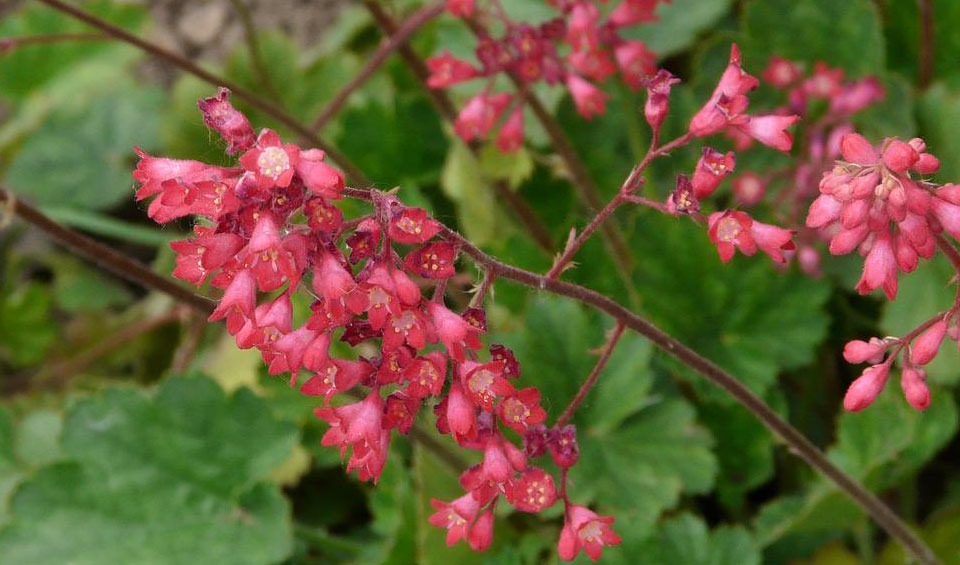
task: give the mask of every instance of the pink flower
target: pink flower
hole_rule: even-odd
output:
[[[617,67],[613,62],[608,51],[597,48],[592,48],[571,53],[567,58],[568,63],[577,72],[599,82],[603,81],[615,72]]]
[[[455,84],[473,79],[480,76],[480,71],[465,61],[455,57],[447,51],[440,55],[429,59],[427,65],[431,73],[427,81],[428,86],[435,89],[442,88],[447,88]]]
[[[656,60],[656,54],[648,50],[644,42],[629,40],[622,43],[614,49],[614,55],[625,82],[635,90],[643,87],[644,78],[657,73]]]
[[[257,139],[256,146],[243,154],[240,158],[240,163],[245,169],[254,173],[257,180],[257,189],[261,191],[277,186],[282,187],[288,186],[292,180],[300,157],[300,150],[295,144],[282,144],[278,135],[270,129],[264,129]]]
[[[437,511],[428,518],[428,522],[434,526],[447,529],[446,544],[451,546],[461,539],[467,538],[470,526],[475,520],[480,509],[480,504],[471,494],[467,493],[454,501],[447,503],[435,499],[431,499],[431,505]]]
[[[740,49],[733,43],[728,64],[716,88],[708,101],[691,120],[689,127],[690,133],[697,137],[701,137],[717,133],[729,124],[738,124],[746,121],[740,117],[746,109],[748,102],[745,94],[755,88],[758,84],[757,79],[742,70]]]
[[[497,122],[499,118],[511,101],[511,95],[504,93],[490,96],[485,93],[480,93],[471,99],[460,112],[455,121],[454,128],[458,136],[465,141],[470,141],[474,139],[485,139]]]
[[[790,251],[795,249],[795,245],[792,240],[794,231],[763,223],[754,220],[750,226],[750,233],[757,247],[758,247],[775,261],[780,263],[784,263],[787,261],[782,251]]]
[[[510,115],[500,130],[496,140],[496,144],[499,150],[506,153],[513,152],[519,150],[523,144],[524,134],[524,115],[522,106],[518,106]]]
[[[505,397],[497,404],[497,411],[501,422],[522,435],[529,426],[541,423],[546,419],[546,412],[540,405],[540,393],[535,387],[529,387],[518,391],[514,394]]]
[[[714,192],[724,177],[733,171],[735,167],[734,152],[724,154],[705,146],[702,150],[702,154],[693,175],[692,186],[694,194],[697,199],[705,198]]]
[[[605,113],[605,105],[608,95],[589,82],[576,75],[572,74],[568,76],[566,84],[574,100],[577,110],[584,118],[589,119],[595,115]]]
[[[571,505],[567,510],[564,525],[561,532],[558,544],[558,554],[561,559],[567,561],[573,560],[583,549],[592,561],[598,560],[602,555],[603,547],[621,544],[621,538],[614,532],[610,526],[614,521],[614,517],[601,517],[583,506]]]
[[[434,351],[415,359],[404,369],[403,378],[410,383],[406,389],[408,394],[417,398],[422,398],[430,395],[439,396],[445,383],[447,368],[447,357],[438,351]]]
[[[579,458],[579,449],[575,424],[568,424],[559,429],[555,428],[551,428],[548,436],[547,447],[555,464],[562,469],[566,469],[575,465]]]
[[[756,174],[751,172],[745,172],[732,181],[732,186],[734,194],[738,203],[744,206],[753,206],[760,202],[764,197],[766,188],[766,184],[763,178]]]
[[[654,12],[659,0],[623,0],[623,2],[614,9],[609,18],[609,23],[615,27],[624,27],[646,22],[656,22],[658,19]]]
[[[769,61],[767,68],[762,73],[763,78],[773,86],[777,88],[784,88],[794,83],[800,79],[801,75],[801,69],[800,64],[778,56],[772,56]]]
[[[746,213],[728,210],[724,212],[715,212],[708,217],[708,234],[711,240],[717,247],[722,262],[726,263],[732,259],[736,249],[749,256],[754,255],[758,249],[751,233],[751,228],[753,221]]]
[[[739,127],[753,138],[770,147],[785,152],[789,151],[793,142],[793,135],[785,130],[801,119],[796,115],[773,115],[751,116],[747,123]]]
[[[515,389],[500,373],[501,368],[500,364],[495,362],[484,364],[479,364],[468,360],[460,366],[461,378],[464,390],[471,402],[488,413],[494,409],[494,403],[498,397],[512,395],[516,393]]]
[[[459,316],[441,304],[434,302],[429,302],[427,308],[433,322],[437,335],[446,348],[450,357],[462,363],[465,359],[465,348],[477,349],[481,347],[478,330]]]
[[[436,235],[440,229],[440,225],[428,215],[425,210],[418,208],[404,208],[391,218],[388,227],[388,234],[391,239],[398,243],[411,245],[425,243]]]
[[[467,537],[469,547],[474,551],[484,551],[488,549],[492,542],[494,525],[494,516],[492,507],[490,507],[477,518],[469,532]]]
[[[241,270],[235,274],[231,282],[226,288],[223,296],[208,320],[213,321],[226,318],[227,327],[230,334],[234,335],[238,332],[245,321],[253,317],[256,303],[256,284],[254,278],[249,270]]]
[[[429,242],[424,246],[413,251],[406,256],[404,264],[410,271],[422,277],[430,279],[447,279],[455,274],[456,251],[451,243],[445,241]]]
[[[676,78],[667,70],[659,69],[655,76],[646,81],[647,95],[647,99],[644,108],[645,119],[655,132],[659,130],[669,110],[669,96],[672,85],[679,83],[681,81]]]
[[[389,441],[389,432],[382,428],[383,403],[378,390],[374,389],[363,401],[335,408],[320,408],[316,410],[316,415],[331,425],[321,440],[323,446],[340,446],[341,458],[345,457],[348,447],[353,449],[347,472],[357,468],[359,480],[367,480],[373,478],[375,483],[380,477],[387,454],[387,445]]]
[[[197,104],[203,116],[203,120],[206,125],[219,133],[227,144],[227,153],[231,155],[249,150],[256,142],[256,137],[252,127],[246,116],[234,108],[228,99],[231,90],[220,86],[216,96],[199,100]]]
[[[889,299],[893,300],[896,296],[898,284],[898,278],[897,263],[889,233],[883,232],[877,236],[866,257],[863,270],[862,276],[856,288],[860,294],[866,294],[875,289],[882,286]]]
[[[890,364],[888,362],[871,366],[864,370],[861,376],[852,383],[846,393],[843,402],[845,410],[853,412],[861,410],[872,404],[883,388],[889,374]]]

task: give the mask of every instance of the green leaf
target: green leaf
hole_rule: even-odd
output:
[[[602,434],[589,427],[581,429],[579,440],[581,454],[577,465],[570,470],[571,489],[575,499],[595,500],[605,512],[611,513],[628,524],[635,536],[642,537],[652,531],[661,512],[677,504],[681,493],[706,493],[711,489],[718,465],[710,449],[713,442],[708,432],[696,423],[694,408],[681,400],[668,400],[643,409],[618,429]]]
[[[821,310],[830,293],[829,286],[803,276],[793,270],[781,272],[766,255],[752,258],[737,256],[728,264],[721,263],[702,226],[647,212],[638,218],[634,246],[638,262],[637,287],[643,290],[644,309],[660,327],[693,349],[723,367],[760,396],[774,383],[779,371],[797,368],[812,361],[815,348],[826,334],[828,318]],[[676,365],[680,371],[692,378],[699,391],[711,400],[730,403],[729,397],[691,371]]]
[[[430,499],[437,499],[446,502],[463,495],[463,489],[459,486],[458,475],[449,467],[432,453],[419,445],[414,448],[414,479],[417,490],[416,502],[417,540],[419,549],[417,563],[421,565],[446,565],[453,563],[460,565],[482,564],[483,554],[472,551],[464,540],[450,547],[445,544],[446,530],[430,525],[426,520],[436,511],[430,504]]]
[[[752,0],[746,4],[743,13],[744,40],[741,46],[749,68],[758,71],[765,67],[770,56],[775,55],[802,61],[822,61],[832,66],[842,67],[850,75],[856,76],[883,71],[884,65],[884,41],[880,19],[874,3],[869,0],[847,0],[843,2],[832,0]]]
[[[857,413],[843,413],[839,418],[837,443],[828,450],[828,456],[844,470],[873,490],[890,488],[917,471],[951,440],[956,433],[958,425],[957,405],[950,395],[934,389],[932,405],[924,412],[915,411],[904,400],[895,382],[890,382],[875,403],[865,410]],[[834,486],[823,479],[819,479],[802,493],[779,499],[764,507],[755,520],[754,527],[758,541],[764,546],[789,534],[800,536],[846,528],[863,517],[863,513],[847,498],[836,491]]]
[[[728,404],[704,403],[700,408],[701,420],[711,431],[716,441],[716,448],[720,469],[718,480],[718,496],[724,504],[736,508],[740,506],[747,492],[761,485],[774,474],[774,451],[773,436],[750,412],[741,407]]]
[[[56,340],[59,332],[51,316],[52,300],[49,288],[33,281],[13,288],[6,286],[0,296],[0,356],[17,365],[30,365],[42,360]]]
[[[886,304],[881,323],[881,329],[884,335],[902,336],[908,333],[937,313],[949,309],[953,304],[955,292],[951,280],[956,273],[943,255],[938,255],[932,259],[921,264],[916,271],[901,276],[896,300]],[[955,384],[960,382],[960,355],[952,341],[946,339],[936,358],[925,367],[930,381],[939,384]]]
[[[108,389],[102,396],[78,402],[67,414],[61,444],[66,461],[45,468],[18,489],[11,503],[13,519],[0,534],[0,562],[42,564],[68,562],[78,564],[123,563],[275,563],[291,552],[290,510],[277,488],[264,482],[269,472],[286,458],[297,436],[293,427],[274,421],[264,402],[245,389],[228,396],[214,383],[204,377],[168,380],[150,397],[133,389]]]
[[[88,60],[117,47],[112,41],[77,41],[71,40],[23,47],[0,57],[0,82],[3,86],[2,96],[18,100],[54,81],[63,73],[68,73]],[[0,21],[0,37],[7,37],[82,32],[90,32],[90,28],[73,18],[46,6],[31,3],[25,6],[15,14],[7,15]],[[128,30],[136,29],[144,19],[146,12],[143,7],[102,0],[83,3],[82,8]]]
[[[525,147],[516,151],[504,153],[491,144],[485,144],[482,148],[480,154],[480,167],[483,173],[487,178],[504,181],[512,188],[516,188],[532,175],[534,168],[534,164],[529,152]]]
[[[497,229],[501,223],[498,217],[498,208],[493,190],[484,179],[479,162],[464,144],[458,140],[452,143],[443,166],[440,183],[445,194],[455,203],[459,224],[466,237],[478,245],[486,245],[495,240],[498,234]]]
[[[118,84],[112,87],[85,107],[63,108],[55,112],[23,145],[10,164],[6,180],[15,191],[30,198],[39,204],[97,210],[108,209],[131,197],[133,148],[136,144],[150,151],[157,143],[157,126],[162,97],[159,89]]]
[[[935,84],[921,98],[918,105],[918,119],[920,126],[920,133],[927,142],[929,150],[941,159],[941,166],[937,177],[941,179],[955,179],[960,178],[960,141],[953,128],[953,124],[960,123],[960,92],[949,88],[943,84]]]
[[[759,548],[747,530],[739,526],[723,526],[711,532],[701,518],[688,513],[684,513],[661,524],[655,537],[649,539],[635,555],[637,560],[631,562],[643,564],[726,565],[758,565],[762,562]]]
[[[660,3],[656,11],[659,21],[627,28],[622,32],[624,37],[641,40],[661,58],[676,54],[693,44],[699,34],[709,29],[729,12],[732,0],[674,0],[670,3]]]

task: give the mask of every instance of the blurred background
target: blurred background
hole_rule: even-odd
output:
[[[287,378],[268,376],[256,350],[239,351],[223,328],[167,297],[124,282],[74,255],[0,207],[0,562],[5,565],[174,563],[291,564],[349,563],[522,565],[554,562],[562,509],[499,518],[493,547],[483,555],[443,544],[444,532],[427,524],[431,498],[448,500],[459,493],[456,470],[421,444],[397,438],[379,486],[346,477],[336,452],[318,445],[325,426],[311,414],[315,403],[287,387]],[[582,264],[564,276],[630,304],[679,339],[730,370],[918,529],[946,563],[960,563],[960,445],[957,409],[960,356],[950,340],[928,371],[935,400],[924,414],[910,409],[894,382],[866,412],[844,415],[839,402],[858,369],[842,361],[842,344],[851,339],[903,334],[953,300],[950,265],[935,260],[903,278],[896,302],[854,292],[861,260],[824,257],[820,278],[773,267],[769,259],[740,257],[723,266],[701,228],[645,210],[623,210],[617,216],[636,258],[629,276],[640,295],[628,293],[597,237],[581,252]],[[604,553],[604,564],[792,564],[903,563],[903,554],[873,523],[721,392],[630,334],[619,347],[599,386],[577,417],[582,458],[571,477],[574,497],[615,518],[624,544]],[[0,2],[0,39],[82,33],[76,39],[0,48],[0,184],[53,218],[167,274],[175,265],[168,244],[191,230],[188,220],[157,227],[133,198],[134,145],[154,154],[227,164],[221,141],[203,125],[195,102],[216,88],[126,44],[90,34],[96,32],[36,1]],[[660,22],[630,32],[660,55],[660,64],[684,80],[674,91],[666,138],[678,135],[717,82],[733,40],[743,47],[746,70],[759,76],[771,55],[839,68],[851,79],[874,76],[885,86],[886,98],[852,120],[869,137],[922,135],[943,164],[937,181],[960,180],[960,4],[954,0],[676,0],[659,8]],[[425,207],[491,253],[526,268],[545,272],[552,261],[506,213],[491,184],[504,181],[544,219],[557,246],[587,219],[543,131],[528,119],[528,145],[509,157],[485,146],[476,159],[454,137],[402,60],[394,55],[320,132],[383,189],[399,185],[405,202]],[[310,124],[383,39],[365,6],[352,0],[77,1],[85,10],[185,56],[278,104],[303,122]],[[611,322],[577,305],[500,283],[489,312],[492,340],[514,347],[528,383],[540,386],[552,422],[590,370]],[[607,113],[585,122],[560,88],[540,92],[566,130],[604,195],[612,195],[650,141],[641,113],[644,95],[611,80]],[[460,21],[444,14],[416,33],[411,44],[425,58],[446,49],[468,57],[476,41]],[[650,196],[665,197],[678,171],[691,171],[699,149],[679,150],[651,169]],[[505,6],[515,18],[537,23],[554,14],[545,0],[509,0]],[[737,170],[771,171],[791,157],[757,149],[738,157]],[[479,274],[465,265],[449,293],[464,303]],[[290,129],[234,98],[256,127],[273,127],[290,138]],[[423,5],[413,0],[380,3],[398,21]],[[761,88],[755,106],[776,105],[777,93]],[[431,412],[423,410],[423,429],[434,436]],[[453,89],[460,104],[477,86]]]

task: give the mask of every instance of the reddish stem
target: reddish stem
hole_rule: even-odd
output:
[[[0,38],[0,54],[24,46],[56,43],[66,41],[104,41],[112,39],[106,35],[95,33],[58,33],[56,34],[48,34],[12,37]]]
[[[537,214],[518,193],[513,190],[503,181],[498,180],[491,183],[500,201],[504,202],[534,241],[541,249],[552,254],[555,248],[552,235]],[[457,116],[457,109],[447,94],[442,90],[430,88],[427,83],[430,73],[425,63],[407,43],[402,43],[398,45],[399,53],[418,80],[438,112],[449,124],[453,124]],[[363,2],[384,33],[391,36],[397,33],[398,26],[377,1],[368,0]],[[474,141],[467,145],[475,157],[479,158],[480,145]]]
[[[339,112],[352,93],[365,83],[394,51],[406,44],[410,37],[425,24],[443,12],[445,8],[444,2],[437,2],[423,7],[411,16],[388,37],[369,58],[366,64],[356,76],[343,87],[321,112],[313,124],[312,129],[317,132],[332,118]]]
[[[587,378],[582,384],[575,396],[557,419],[555,424],[555,428],[560,429],[568,422],[597,382],[600,375],[610,358],[625,329],[624,323],[618,322],[615,327],[603,353]]]
[[[936,241],[938,246],[945,254],[956,272],[960,277],[960,252],[950,243],[944,238],[942,234],[938,234],[936,237]]]

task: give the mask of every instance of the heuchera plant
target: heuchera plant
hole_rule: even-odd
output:
[[[223,320],[240,348],[258,348],[272,375],[290,374],[290,385],[317,399],[316,415],[329,425],[321,444],[336,448],[359,479],[377,481],[384,468],[393,431],[407,435],[424,405],[435,412],[437,430],[482,458],[459,477],[465,494],[449,502],[434,500],[430,524],[447,530],[448,545],[464,539],[473,550],[485,550],[493,540],[495,506],[502,501],[523,512],[538,513],[562,501],[565,513],[557,553],[567,561],[584,551],[596,561],[605,546],[620,543],[611,518],[574,503],[567,490],[567,472],[579,459],[577,432],[567,413],[548,427],[539,389],[523,382],[520,362],[508,347],[481,342],[487,329],[484,302],[494,281],[488,272],[467,309],[456,312],[443,301],[446,283],[455,273],[463,239],[420,209],[406,206],[393,192],[351,189],[321,149],[303,149],[266,128],[257,135],[248,119],[231,105],[227,89],[198,102],[205,124],[220,134],[237,163],[229,167],[152,156],[139,150],[137,199],[152,198],[147,213],[160,224],[190,215],[202,218],[189,239],[171,244],[178,256],[174,276],[199,286],[207,282],[224,291],[210,320]],[[959,267],[960,257],[941,234],[960,237],[960,186],[936,186],[914,177],[934,172],[939,164],[920,140],[884,140],[877,148],[851,130],[850,117],[884,95],[876,80],[843,81],[842,73],[819,64],[806,79],[799,65],[776,57],[762,75],[773,87],[787,91],[788,104],[769,113],[748,114],[749,94],[761,81],[744,71],[736,44],[713,93],[690,120],[687,132],[669,143],[658,144],[675,77],[656,67],[644,44],[619,38],[619,27],[652,20],[657,0],[624,0],[602,21],[593,1],[551,1],[562,16],[537,28],[511,23],[495,1],[490,12],[505,25],[502,38],[483,37],[477,49],[481,70],[445,54],[430,61],[434,88],[508,71],[523,87],[540,80],[565,84],[584,117],[603,111],[605,95],[586,79],[602,81],[618,69],[628,85],[646,90],[645,118],[652,130],[652,146],[609,207],[630,202],[701,223],[723,262],[761,251],[781,265],[798,256],[801,269],[814,276],[820,272],[816,239],[829,237],[831,254],[861,253],[865,258],[860,293],[881,288],[894,299],[899,271],[909,272],[941,247]],[[774,205],[787,228],[760,222],[740,208],[701,211],[736,166],[736,154],[707,147],[663,203],[637,196],[648,163],[676,148],[718,133],[732,138],[737,152],[756,142],[788,153],[795,139],[789,130],[819,97],[829,106],[803,134],[802,156],[783,174],[740,173],[733,184],[735,199],[742,208],[758,204],[773,185],[780,185]],[[867,407],[883,387],[893,361],[903,352],[902,386],[910,405],[922,410],[930,402],[921,367],[932,360],[945,336],[958,337],[959,301],[904,337],[849,342],[843,353],[849,362],[873,364],[849,388],[844,404],[849,411]],[[486,138],[512,105],[496,141],[503,151],[515,150],[523,141],[521,97],[488,89],[466,103],[455,129],[466,140]],[[338,204],[345,196],[370,200],[373,213],[346,220]],[[309,320],[295,328],[292,294],[307,291],[313,298]],[[449,12],[467,19],[481,12],[472,1],[447,0]],[[331,357],[331,342],[338,339],[366,354],[349,360]],[[569,245],[547,278],[558,275],[583,241]],[[535,463],[548,455],[560,471],[557,478]],[[795,225],[809,203],[806,226]],[[818,198],[811,183],[822,172]]]

